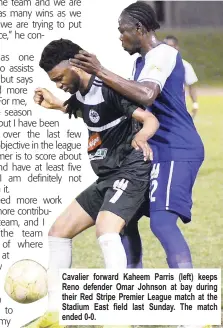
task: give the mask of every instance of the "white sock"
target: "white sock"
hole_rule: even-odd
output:
[[[104,257],[105,267],[108,269],[126,269],[127,267],[127,261],[126,254],[124,248],[122,244],[120,235],[117,233],[106,233],[98,238],[98,241],[102,251]]]
[[[72,263],[72,239],[49,236],[48,238],[49,248],[49,265],[47,273],[48,277],[48,311],[59,311],[59,281],[60,277],[59,274],[59,270],[65,268],[70,268]]]

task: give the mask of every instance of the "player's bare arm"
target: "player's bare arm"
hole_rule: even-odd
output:
[[[65,107],[63,101],[59,99],[55,96],[48,90],[44,88],[37,88],[35,91],[34,95],[34,99],[33,97],[35,103],[45,108],[50,109],[60,110],[64,112],[66,112],[66,105]]]
[[[188,88],[189,94],[193,103],[192,108],[192,113],[191,115],[193,119],[194,119],[198,111],[199,107],[197,99],[197,91],[196,84],[191,84],[193,85],[189,85]]]
[[[132,117],[143,124],[143,126],[141,130],[136,134],[132,141],[132,145],[136,150],[140,150],[142,151],[144,156],[144,160],[153,160],[153,153],[148,143],[148,140],[153,137],[154,133],[155,134],[159,127],[159,122],[155,116],[151,113],[140,108],[137,108],[133,113]]]
[[[96,56],[87,52],[83,50],[79,52],[79,54],[69,60],[71,65],[81,69],[90,74],[94,74],[103,81],[110,87],[119,93],[133,101],[141,104],[145,106],[150,106],[154,101],[159,94],[160,93],[160,89],[159,85],[153,82],[140,82],[128,80],[125,79],[108,70],[101,65]]]

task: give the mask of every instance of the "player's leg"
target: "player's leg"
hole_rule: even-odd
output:
[[[49,232],[48,238],[49,246],[49,254],[48,277],[48,310],[53,311],[58,308],[57,301],[56,293],[58,293],[59,269],[70,268],[72,263],[72,238],[93,225],[94,225],[94,221],[91,217],[80,205],[75,199],[56,220],[52,226]]]
[[[124,179],[120,179],[111,181],[111,185],[106,192],[104,201],[96,221],[96,231],[100,247],[101,247],[104,258],[105,264],[107,268],[117,268],[121,269],[127,267],[127,260],[125,250],[121,241],[120,233],[125,226],[129,224],[143,204],[145,200],[145,196],[148,191],[148,181],[131,181]]]
[[[127,259],[127,268],[141,268],[143,267],[142,258],[142,245],[141,238],[139,233],[138,224],[138,220],[133,219],[129,224],[124,230],[123,234],[121,234],[121,239],[123,246],[124,247]]]
[[[144,216],[150,217],[149,216],[150,212],[149,211],[149,192],[147,192],[147,196],[146,200],[142,205],[139,210],[134,217],[126,227],[121,235],[122,243],[124,247],[126,253],[127,259],[127,268],[142,268],[143,266],[142,255],[143,255],[142,244],[140,235],[138,225],[139,220]]]
[[[189,247],[177,224],[178,216],[182,219],[184,223],[190,222],[191,218],[191,212],[192,202],[191,198],[193,185],[201,163],[194,162],[171,162],[159,163],[155,164],[151,173],[150,205],[151,211],[150,215],[151,229],[162,245],[166,253],[169,267],[174,268],[192,268],[192,261]]]
[[[58,328],[64,326],[59,326],[59,316],[58,312],[59,308],[59,270],[62,269],[70,268],[72,263],[72,238],[95,223],[88,213],[82,208],[75,199],[56,220],[50,229],[48,238],[49,250],[49,260],[47,273],[48,279],[48,305],[47,312],[40,318],[25,326],[28,328],[38,328],[51,327]]]
[[[119,216],[115,214],[108,211],[100,211],[96,221],[96,232],[99,244],[101,248],[104,258],[105,266],[106,268],[123,269],[127,268],[127,260],[125,250],[122,244],[120,234],[121,231],[125,225],[125,221]]]
[[[49,289],[52,289],[52,294],[49,293],[49,308],[55,307],[54,302],[55,298],[53,293],[54,285],[54,279],[58,280],[58,275],[59,269],[71,267],[72,257],[72,238],[73,238],[80,233],[95,224],[96,217],[103,202],[103,197],[98,191],[98,183],[94,183],[90,186],[79,195],[57,219],[49,231],[49,267],[48,271],[49,281]]]
[[[171,268],[192,268],[192,262],[190,250],[188,245],[185,239],[178,226],[177,227],[178,214],[168,211],[159,211],[155,212],[151,212],[150,219],[150,225],[151,229],[154,234],[158,239],[162,245],[166,253],[168,266]]]
[[[48,278],[48,311],[40,318],[26,327],[29,328],[40,328],[47,327],[58,328],[63,326],[59,326],[58,308],[59,292],[59,270],[62,268],[67,268],[71,267],[72,257],[72,238],[74,237],[91,226],[95,224],[96,216],[104,199],[97,193],[97,184],[93,184],[79,195],[55,221],[49,232],[49,255]]]

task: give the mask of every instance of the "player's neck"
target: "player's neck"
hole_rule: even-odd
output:
[[[85,72],[83,72],[83,74],[80,80],[80,83],[79,90],[82,95],[83,96],[87,94],[90,89],[93,82],[94,81],[92,81],[94,77],[91,75]]]
[[[140,51],[141,56],[143,56],[143,57],[151,50],[160,44],[162,43],[157,39],[157,38],[154,32],[150,32],[145,35],[144,39],[143,39]]]

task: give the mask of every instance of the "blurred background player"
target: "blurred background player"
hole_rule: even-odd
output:
[[[126,227],[131,220],[138,219],[144,214],[143,209],[148,212],[149,177],[151,169],[151,161],[147,161],[151,155],[151,150],[148,145],[147,140],[153,136],[159,125],[157,120],[152,114],[129,101],[118,94],[93,75],[87,73],[70,65],[69,58],[80,50],[79,46],[68,40],[61,39],[53,41],[44,48],[40,62],[40,67],[45,70],[51,80],[56,83],[57,87],[74,95],[65,104],[46,89],[38,88],[35,92],[34,99],[35,103],[50,109],[58,109],[72,116],[83,118],[89,132],[88,153],[93,170],[99,179],[80,194],[76,198],[55,221],[49,232],[48,300],[48,310],[45,315],[27,326],[28,328],[60,327],[58,319],[59,287],[59,269],[71,267],[72,257],[72,239],[91,226],[96,225],[96,233],[103,256],[106,268],[121,269],[127,268],[127,259],[120,235],[121,231]]]
[[[197,97],[197,93],[196,82],[198,82],[198,79],[196,74],[191,64],[185,60],[183,59],[182,59],[185,71],[185,84],[188,88],[188,90],[190,97],[192,101],[192,118],[194,119],[196,115],[199,108]],[[171,35],[169,35],[165,37],[164,42],[170,46],[175,48],[175,49],[179,50],[179,44],[178,40],[175,36]]]

